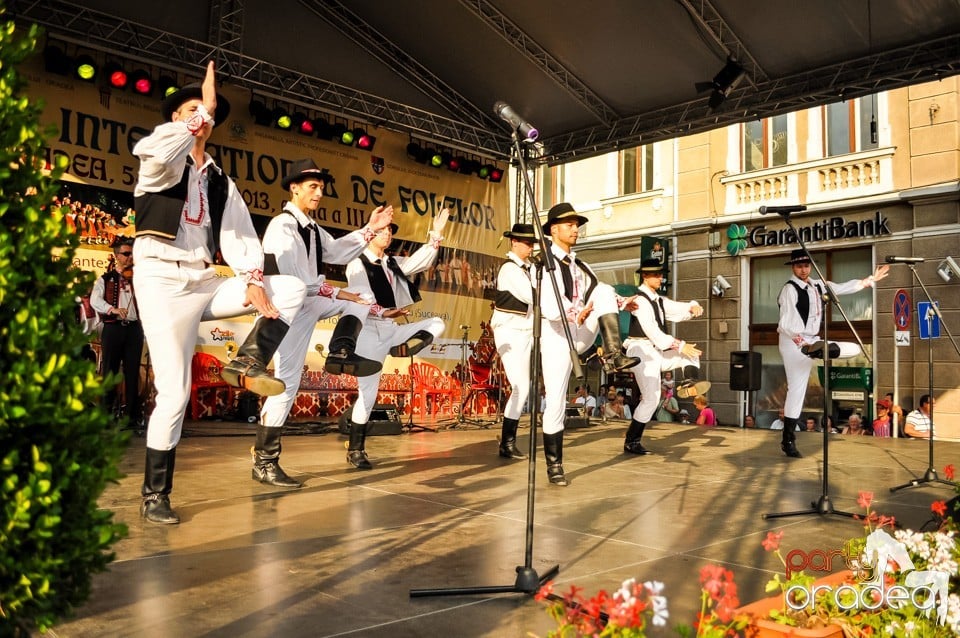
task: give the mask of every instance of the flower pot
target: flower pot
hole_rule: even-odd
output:
[[[844,630],[838,625],[833,624],[809,628],[792,626],[779,623],[770,618],[770,611],[783,608],[783,595],[782,594],[748,604],[736,610],[736,614],[747,614],[751,616],[752,620],[742,634],[748,638],[779,638],[785,636],[797,638],[842,638]],[[815,581],[815,585],[823,585],[832,586],[841,584],[853,574],[848,569],[824,577]]]

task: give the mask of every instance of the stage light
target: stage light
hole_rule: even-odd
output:
[[[97,64],[91,56],[86,54],[78,57],[75,62],[75,73],[78,78],[85,81],[92,82],[96,77],[98,69]]]
[[[368,134],[365,130],[358,128],[354,130],[355,141],[357,148],[368,151],[372,151],[376,141],[376,137]]]
[[[477,174],[480,169],[480,164],[478,160],[472,159],[466,159],[461,162],[459,170],[463,174]]]
[[[263,126],[269,126],[272,122],[272,113],[267,107],[264,101],[253,98],[249,104],[249,111],[254,120],[255,124]]]
[[[292,117],[292,125],[295,130],[302,135],[311,136],[315,133],[315,127],[312,120],[305,114],[300,112],[295,112]]]
[[[427,149],[415,142],[412,142],[407,145],[407,154],[409,158],[420,164],[427,164],[432,153]]]
[[[488,178],[490,182],[498,183],[502,180],[504,173],[500,168],[493,167],[490,173]]]
[[[746,75],[746,71],[737,61],[732,58],[728,58],[725,66],[714,77],[712,81],[708,82],[699,82],[695,84],[696,90],[700,92],[712,90],[708,103],[709,108],[713,110],[719,107],[730,93],[736,88]]]
[[[318,138],[328,140],[332,137],[332,128],[328,121],[322,117],[311,120],[315,131]]]
[[[444,158],[442,152],[436,151],[431,153],[429,160],[430,165],[436,168],[438,168],[444,165]]]
[[[355,132],[351,130],[347,129],[342,132],[339,138],[340,143],[348,146],[352,146],[355,140]]]
[[[137,94],[148,96],[152,94],[153,90],[153,81],[150,73],[143,69],[137,69],[130,77],[133,89]]]
[[[285,108],[277,106],[274,109],[272,113],[272,121],[275,127],[284,130],[289,130],[292,125],[292,118],[289,113]]]
[[[452,171],[459,172],[463,162],[465,161],[464,158],[459,157],[455,156],[450,156],[448,153],[446,157],[445,165],[448,169]]]
[[[347,129],[346,125],[341,122],[336,122],[332,125],[330,138],[338,141],[342,140],[342,136],[346,133]]]
[[[129,79],[128,75],[118,62],[112,61],[106,64],[104,68],[104,75],[108,83],[112,88],[123,89],[127,86]]]
[[[169,76],[160,76],[158,83],[161,98],[165,98],[178,90],[179,88],[176,80]]]
[[[478,172],[478,176],[483,179],[487,179],[490,175],[495,169],[494,165],[487,164],[482,166],[481,166]]]
[[[937,273],[944,282],[949,282],[955,278],[960,280],[960,268],[953,258],[948,256],[938,264]]]
[[[43,53],[45,69],[48,72],[66,76],[73,72],[72,61],[66,54],[63,49],[58,46],[48,44],[44,49]]]

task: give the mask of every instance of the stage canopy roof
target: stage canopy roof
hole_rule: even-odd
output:
[[[217,59],[222,79],[260,95],[396,130],[483,156],[505,158],[511,154],[510,128],[492,112],[495,101],[504,101],[540,131],[541,160],[552,164],[912,84],[960,73],[960,2],[953,0],[599,0],[588,2],[558,0],[167,0],[163,2],[7,0],[8,13],[19,20],[40,23],[52,38],[132,58],[198,78],[207,59]]]

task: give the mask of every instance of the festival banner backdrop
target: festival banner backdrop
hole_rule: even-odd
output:
[[[507,248],[499,246],[503,231],[509,229],[509,196],[507,183],[493,183],[480,177],[420,164],[407,157],[408,135],[363,124],[376,141],[371,151],[254,123],[248,109],[251,92],[226,84],[217,89],[232,105],[228,119],[217,127],[206,149],[218,164],[235,182],[261,234],[272,217],[281,211],[287,196],[280,183],[289,163],[309,157],[333,176],[316,219],[336,237],[364,225],[374,207],[392,204],[398,229],[391,252],[398,255],[410,254],[426,240],[434,216],[445,202],[452,210],[436,266],[420,275],[421,302],[410,309],[410,320],[439,315],[448,324],[445,334],[424,357],[448,371],[461,360],[464,348],[462,326],[468,326],[468,341],[476,341],[491,313],[496,274]],[[115,234],[130,234],[129,224],[136,222],[132,195],[139,164],[131,149],[161,121],[159,96],[148,97],[46,72],[40,59],[23,67],[30,96],[44,100],[42,122],[56,127],[57,134],[50,142],[48,164],[58,155],[69,161],[60,200],[73,208],[66,221],[81,235],[82,247],[75,259],[76,266],[102,274],[107,265],[109,246]],[[230,341],[243,341],[253,319],[249,317],[201,324],[197,345],[214,352]],[[319,322],[313,343],[327,345],[336,319]],[[345,286],[344,267],[330,267],[326,275],[336,285]],[[311,369],[322,368],[322,355],[311,349],[306,362]],[[408,360],[388,361],[383,370],[405,369]],[[232,276],[228,268],[217,266],[221,276]]]

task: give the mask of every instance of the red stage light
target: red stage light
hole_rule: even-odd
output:
[[[139,94],[144,95],[150,95],[153,90],[153,82],[152,78],[148,72],[142,69],[133,72],[132,81],[134,91]]]

